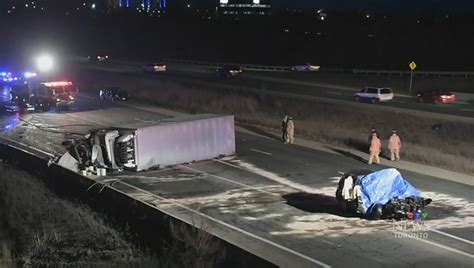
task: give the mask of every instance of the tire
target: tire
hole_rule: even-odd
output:
[[[380,101],[376,98],[373,98],[369,101],[374,104],[375,103],[379,102]]]
[[[360,102],[360,97],[359,96],[355,96],[354,100],[355,98],[355,101]]]
[[[372,209],[370,217],[373,220],[378,220],[382,218],[383,214],[383,206],[380,204],[376,204]]]
[[[418,100],[419,103],[423,103],[424,102],[422,97],[419,97]]]
[[[438,104],[439,102],[438,98],[437,100],[436,98],[434,101],[435,104]]]

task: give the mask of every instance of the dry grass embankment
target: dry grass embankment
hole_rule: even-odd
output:
[[[172,236],[177,242],[168,243],[168,248],[163,250],[159,258],[149,250],[138,247],[135,243],[131,243],[125,232],[118,231],[109,225],[103,217],[85,206],[61,199],[49,190],[38,178],[0,162],[0,205],[4,211],[4,218],[12,238],[14,256],[15,262],[27,267],[61,267],[65,266],[74,267],[214,267],[223,259],[222,250],[219,243],[211,235],[186,225],[180,225],[172,226]]]
[[[474,174],[474,124],[434,119],[410,115],[406,113],[373,110],[368,103],[367,109],[361,109],[348,106],[329,104],[316,101],[291,99],[269,96],[263,90],[261,94],[255,94],[226,90],[225,85],[220,88],[211,88],[189,83],[170,82],[163,79],[149,79],[142,77],[108,73],[97,75],[88,74],[80,78],[83,89],[96,90],[102,86],[108,86],[119,85],[128,90],[135,99],[151,102],[161,106],[193,113],[212,112],[210,113],[234,114],[238,123],[275,131],[279,131],[281,119],[287,113],[295,117],[296,127],[296,136],[320,142],[336,145],[343,145],[363,151],[367,151],[367,138],[372,125],[382,134],[386,154],[387,139],[393,129],[397,129],[402,140],[401,158],[468,174]],[[438,124],[442,125],[439,130],[434,130],[433,126]]]

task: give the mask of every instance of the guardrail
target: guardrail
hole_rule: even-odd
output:
[[[184,60],[178,59],[164,58],[162,62],[189,64],[217,68],[227,65],[236,65],[241,67],[246,70],[255,71],[282,72],[291,72],[291,66],[263,65],[233,63],[223,63],[202,61]],[[381,70],[359,69],[328,68],[327,68],[321,67],[320,72],[352,73],[358,75],[373,75],[396,76],[410,76],[412,72],[403,70]],[[458,72],[436,71],[413,71],[413,76],[438,77],[459,77],[470,78],[474,77],[474,72]],[[112,62],[124,65],[139,66],[146,64],[146,62],[136,61],[110,60]]]
[[[474,77],[474,72],[456,72],[434,71],[414,71],[413,74],[415,76],[423,76],[427,77],[431,76],[440,77],[444,76],[447,77],[463,77],[467,78],[470,77]],[[386,75],[390,76],[393,75],[406,76],[410,76],[412,72],[408,71],[396,70],[368,70],[358,69],[354,69],[352,70],[354,74],[377,75]]]
[[[291,71],[291,67],[287,66],[262,65],[247,64],[229,63],[217,63],[213,62],[193,61],[189,60],[169,59],[164,59],[165,62],[170,62],[188,64],[198,65],[212,67],[221,67],[225,65],[236,65],[241,67],[246,70],[257,71],[262,71],[283,72],[287,72]]]
[[[287,72],[291,71],[291,67],[289,66],[260,65],[249,64],[229,63],[221,63],[201,61],[185,60],[165,58],[164,61],[169,62],[198,65],[212,67],[220,67],[226,65],[236,65],[241,66],[244,70],[264,71]],[[406,76],[411,74],[411,71],[395,70],[380,70],[358,69],[329,68],[321,67],[320,71],[327,72],[338,72],[342,73],[344,72],[357,74],[372,75],[385,75],[392,76],[390,75]],[[439,77],[443,76],[450,77],[466,77],[464,78],[474,77],[474,72],[457,72],[435,71],[415,71],[414,74],[416,76],[432,76]]]

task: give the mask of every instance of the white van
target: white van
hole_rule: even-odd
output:
[[[389,101],[393,99],[394,95],[391,89],[386,87],[382,88],[369,87],[365,87],[354,95],[354,99],[357,101],[368,101],[372,103],[387,101]]]

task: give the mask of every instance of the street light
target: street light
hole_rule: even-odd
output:
[[[41,72],[48,72],[52,70],[54,65],[54,61],[52,57],[50,55],[44,54],[40,56],[39,56],[36,61],[37,69]]]

